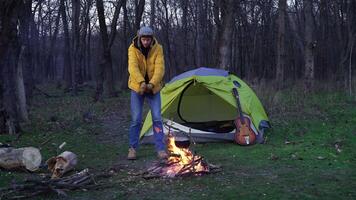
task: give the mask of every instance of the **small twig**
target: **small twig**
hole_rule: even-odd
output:
[[[171,165],[179,163],[181,161],[170,161],[172,162],[167,162],[168,167],[170,165]]]
[[[28,195],[22,195],[10,197],[9,199],[25,199],[36,196],[43,193],[44,193],[48,192],[44,190],[42,191],[37,191]]]
[[[41,149],[42,145],[43,146],[53,139],[53,137],[51,137],[45,140],[45,141],[41,143],[39,148]]]
[[[75,185],[79,184],[89,179],[91,176],[90,175],[88,176],[82,177],[82,178],[72,183]]]

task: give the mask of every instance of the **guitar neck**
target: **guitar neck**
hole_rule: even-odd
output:
[[[238,94],[236,98],[237,100],[238,111],[241,121],[242,124],[245,124],[244,116],[243,115],[241,106],[239,96]]]
[[[232,90],[233,94],[236,99],[237,103],[237,110],[240,117],[241,123],[244,124],[245,124],[244,116],[243,115],[241,106],[240,102],[239,95],[237,88],[233,88]]]

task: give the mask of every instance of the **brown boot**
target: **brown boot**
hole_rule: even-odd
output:
[[[129,160],[136,160],[137,159],[136,154],[136,150],[133,148],[129,148],[129,150],[127,158]]]
[[[168,157],[168,155],[165,151],[161,150],[163,151],[158,151],[158,158],[161,159],[167,159]]]

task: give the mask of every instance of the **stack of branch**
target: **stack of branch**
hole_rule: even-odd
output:
[[[65,177],[56,179],[50,179],[50,177],[37,178],[33,178],[27,179],[20,183],[12,183],[11,186],[4,188],[0,188],[0,199],[23,199],[33,197],[42,194],[54,193],[63,196],[67,196],[66,192],[72,190],[80,190],[99,189],[110,186],[98,182],[100,178],[110,177],[112,175],[108,172],[103,172],[98,174],[94,174],[90,173],[88,169],[83,170],[70,176]]]
[[[144,179],[161,178],[169,178],[187,176],[194,176],[212,173],[216,173],[221,171],[223,169],[219,166],[208,163],[201,157],[196,156],[191,162],[183,166],[180,170],[175,173],[167,173],[169,168],[174,168],[175,165],[178,165],[178,163],[170,162],[158,162],[154,163],[152,167],[150,167],[146,170],[138,174],[141,175]],[[195,165],[196,166],[200,163],[200,161],[203,166],[205,166],[205,170],[203,171],[196,171]]]

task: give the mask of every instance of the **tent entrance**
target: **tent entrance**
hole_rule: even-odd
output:
[[[236,108],[232,106],[223,99],[205,87],[205,85],[198,83],[194,83],[192,82],[183,90],[179,97],[177,105],[177,116],[173,118],[177,118],[180,120],[174,119],[182,124],[186,126],[205,131],[220,133],[230,132],[235,129],[233,122],[235,118],[236,114]]]
[[[234,122],[235,121],[229,120],[227,121],[217,121],[199,122],[195,122],[182,123],[182,125],[196,129],[208,132],[221,133],[227,133],[232,131],[235,129]]]

